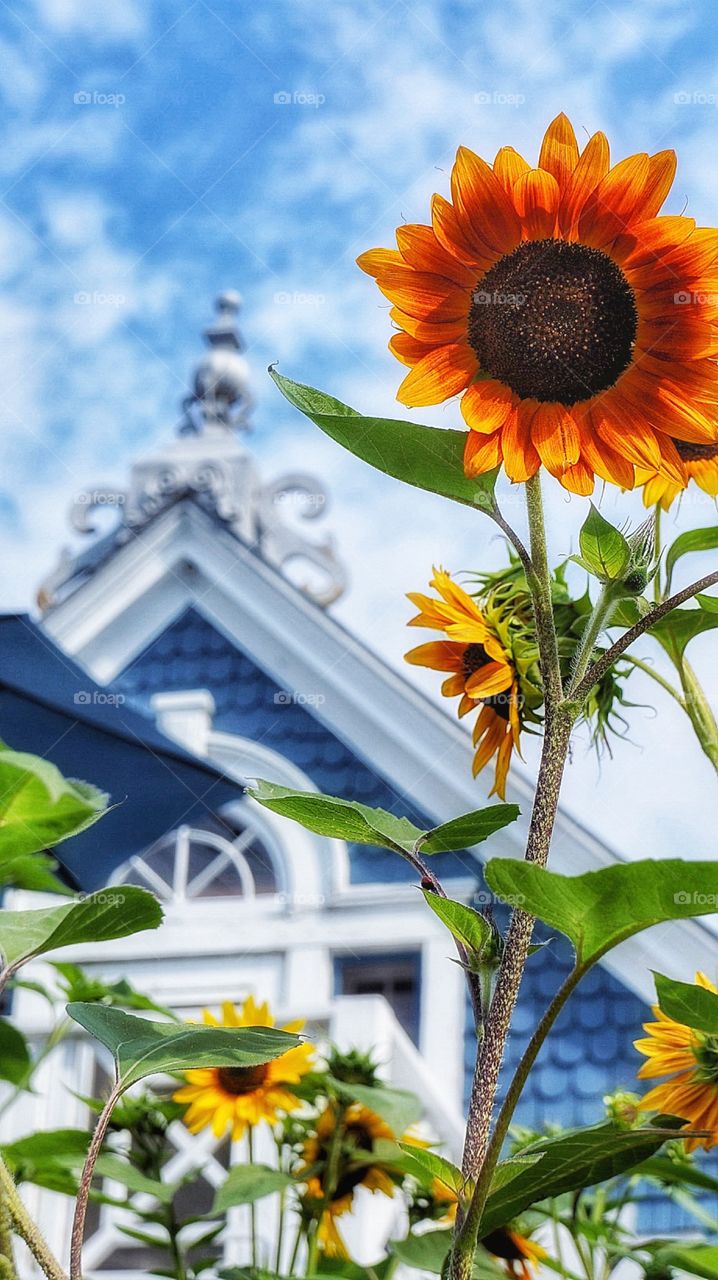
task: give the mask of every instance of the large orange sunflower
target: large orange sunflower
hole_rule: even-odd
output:
[[[659,1111],[682,1118],[693,1128],[707,1131],[706,1136],[686,1139],[686,1147],[689,1151],[701,1147],[707,1150],[718,1144],[718,1039],[677,1022],[655,1006],[653,1010],[657,1022],[643,1024],[648,1037],[634,1042],[635,1046],[648,1060],[638,1070],[638,1077],[653,1079],[664,1075],[671,1078],[651,1089],[640,1101],[640,1110]],[[701,987],[718,995],[716,988],[703,973],[697,972],[695,981]]]
[[[273,1122],[279,1114],[292,1112],[301,1102],[291,1090],[312,1067],[314,1048],[310,1043],[303,1043],[268,1063],[250,1067],[225,1067],[190,1070],[185,1073],[185,1084],[173,1094],[173,1100],[189,1104],[182,1120],[192,1134],[210,1126],[215,1136],[220,1137],[230,1128],[233,1141],[239,1139],[246,1130],[265,1120]],[[205,1024],[211,1026],[238,1027],[273,1027],[275,1023],[266,1002],[258,1006],[250,995],[238,1011],[232,1002],[223,1002],[221,1021],[206,1009],[203,1014]],[[283,1031],[300,1032],[305,1024],[301,1020],[284,1025]]]
[[[418,593],[409,593],[408,598],[421,610],[408,625],[426,627],[445,632],[446,639],[426,643],[409,651],[404,657],[408,663],[451,673],[442,685],[442,694],[447,697],[460,696],[458,714],[461,718],[472,710],[480,709],[473,735],[476,750],[473,765],[474,777],[496,755],[495,780],[491,793],[504,799],[507,775],[514,746],[518,749],[521,729],[519,683],[510,655],[473,599],[444,570],[435,570],[429,585],[438,593],[438,599]]]
[[[693,218],[658,215],[675,174],[675,153],[637,154],[610,167],[608,142],[602,133],[594,134],[580,152],[570,121],[561,113],[548,128],[534,169],[510,146],[501,147],[492,166],[464,147],[459,148],[451,177],[451,202],[434,195],[431,225],[404,225],[396,231],[398,250],[374,249],[357,259],[393,305],[391,316],[398,329],[389,348],[410,369],[397,394],[406,406],[434,405],[462,392],[461,409],[469,429],[464,459],[467,474],[478,475],[502,463],[511,481],[526,481],[543,465],[571,492],[590,494],[596,476],[628,489],[635,485],[635,467],[647,468],[681,487],[686,483],[678,441],[699,446],[718,444],[718,368],[711,359],[718,354],[718,230],[697,228]]]

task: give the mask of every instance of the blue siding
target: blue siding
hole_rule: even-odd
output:
[[[211,691],[216,703],[215,729],[241,735],[274,750],[303,770],[322,791],[405,815],[420,826],[432,826],[432,819],[422,813],[325,727],[306,703],[282,700],[282,687],[192,608],[186,611],[144,650],[112,684],[140,709],[148,712],[150,696],[160,691],[206,688]],[[351,877],[354,883],[410,881],[416,879],[412,868],[398,856],[367,846],[352,846]],[[477,876],[479,868],[475,859],[466,853],[437,856],[431,862],[439,876]]]

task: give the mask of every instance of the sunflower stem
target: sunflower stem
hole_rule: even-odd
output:
[[[525,484],[530,543],[531,561],[534,573],[529,579],[534,610],[542,676],[547,704],[560,702],[563,694],[557,638],[553,611],[550,566],[549,567],[540,473],[536,472]]]
[[[48,1280],[66,1280],[64,1271],[47,1244],[40,1230],[34,1222],[24,1205],[11,1174],[3,1158],[0,1155],[0,1194],[4,1210],[9,1217],[15,1232],[25,1243]]]
[[[580,683],[593,657],[597,642],[602,632],[609,624],[618,602],[614,583],[607,583],[601,590],[586,623],[574,660],[571,684],[573,690]]]
[[[250,1204],[251,1236],[251,1247],[252,1265],[256,1270],[258,1263],[256,1202],[253,1199]],[[250,1166],[254,1164],[254,1152],[253,1129],[250,1123],[247,1133],[248,1159]]]
[[[70,1280],[81,1280],[82,1272],[82,1264],[81,1259],[89,1194],[95,1167],[109,1124],[112,1111],[122,1092],[121,1085],[117,1081],[98,1118],[82,1171],[72,1226],[70,1260]]]
[[[702,750],[718,772],[718,724],[704,691],[693,669],[683,657],[677,666],[684,695],[683,706],[690,719]]]

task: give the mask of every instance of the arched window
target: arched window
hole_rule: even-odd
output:
[[[121,867],[114,878],[116,883],[129,883],[149,889],[163,902],[181,903],[190,900],[235,897],[249,899],[278,893],[284,886],[280,883],[281,862],[271,836],[246,804],[238,802],[192,826],[184,825],[162,837],[141,855],[136,855]]]

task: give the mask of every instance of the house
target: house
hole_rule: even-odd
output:
[[[487,781],[470,777],[471,743],[465,727],[417,691],[332,617],[331,604],[345,588],[346,574],[332,541],[306,533],[323,507],[323,487],[303,473],[265,479],[243,439],[251,410],[251,390],[237,326],[237,297],[221,296],[177,437],[134,464],[126,491],[91,489],[74,503],[73,525],[87,536],[87,549],[64,553],[39,592],[43,632],[102,686],[127,699],[126,706],[152,717],[163,734],[240,781],[261,777],[292,787],[316,789],[400,812],[427,827],[486,803]],[[163,900],[168,918],[160,933],[123,940],[110,949],[78,949],[76,959],[129,979],[187,1016],[254,991],[282,1015],[303,1016],[341,1043],[374,1048],[393,1081],[421,1092],[433,1129],[456,1155],[473,1042],[460,966],[450,962],[450,940],[417,893],[411,868],[386,851],[316,837],[241,797],[163,834],[147,850],[99,858],[81,887],[129,881],[148,886]],[[652,995],[650,968],[660,967],[668,948],[686,979],[712,954],[713,938],[700,923],[680,922],[628,941],[585,979],[540,1057],[517,1117],[526,1125],[587,1123],[599,1116],[601,1097],[616,1087],[633,1087],[638,1058],[631,1046]],[[82,1094],[96,1093],[103,1081],[103,1060],[85,1040],[67,1037],[62,1075],[73,1092],[55,1085],[34,1101],[37,1124],[85,1123]],[[509,1046],[508,1065],[515,1061],[568,963],[567,944],[557,938],[530,961]],[[86,1249],[86,1269],[101,1275],[144,1268],[142,1249],[118,1233],[115,1212],[108,1206],[94,1214]],[[555,869],[575,873],[608,865],[619,856],[565,812],[559,813],[553,855]],[[485,847],[432,861],[452,897],[486,901],[480,869]],[[208,1189],[222,1178],[228,1152],[206,1133],[193,1138],[177,1125],[175,1173],[204,1153]],[[521,822],[500,832],[488,845],[490,855],[521,856],[531,796],[529,779],[513,770],[508,794],[524,811]],[[22,992],[17,1005],[27,1027],[41,1035],[48,1013],[32,993]],[[62,1250],[67,1211],[44,1192],[54,1240]],[[98,506],[113,507],[117,520],[111,531],[93,535],[92,512]],[[241,1238],[226,1241],[226,1261],[242,1260]],[[382,1234],[384,1209],[373,1206],[371,1231]]]

